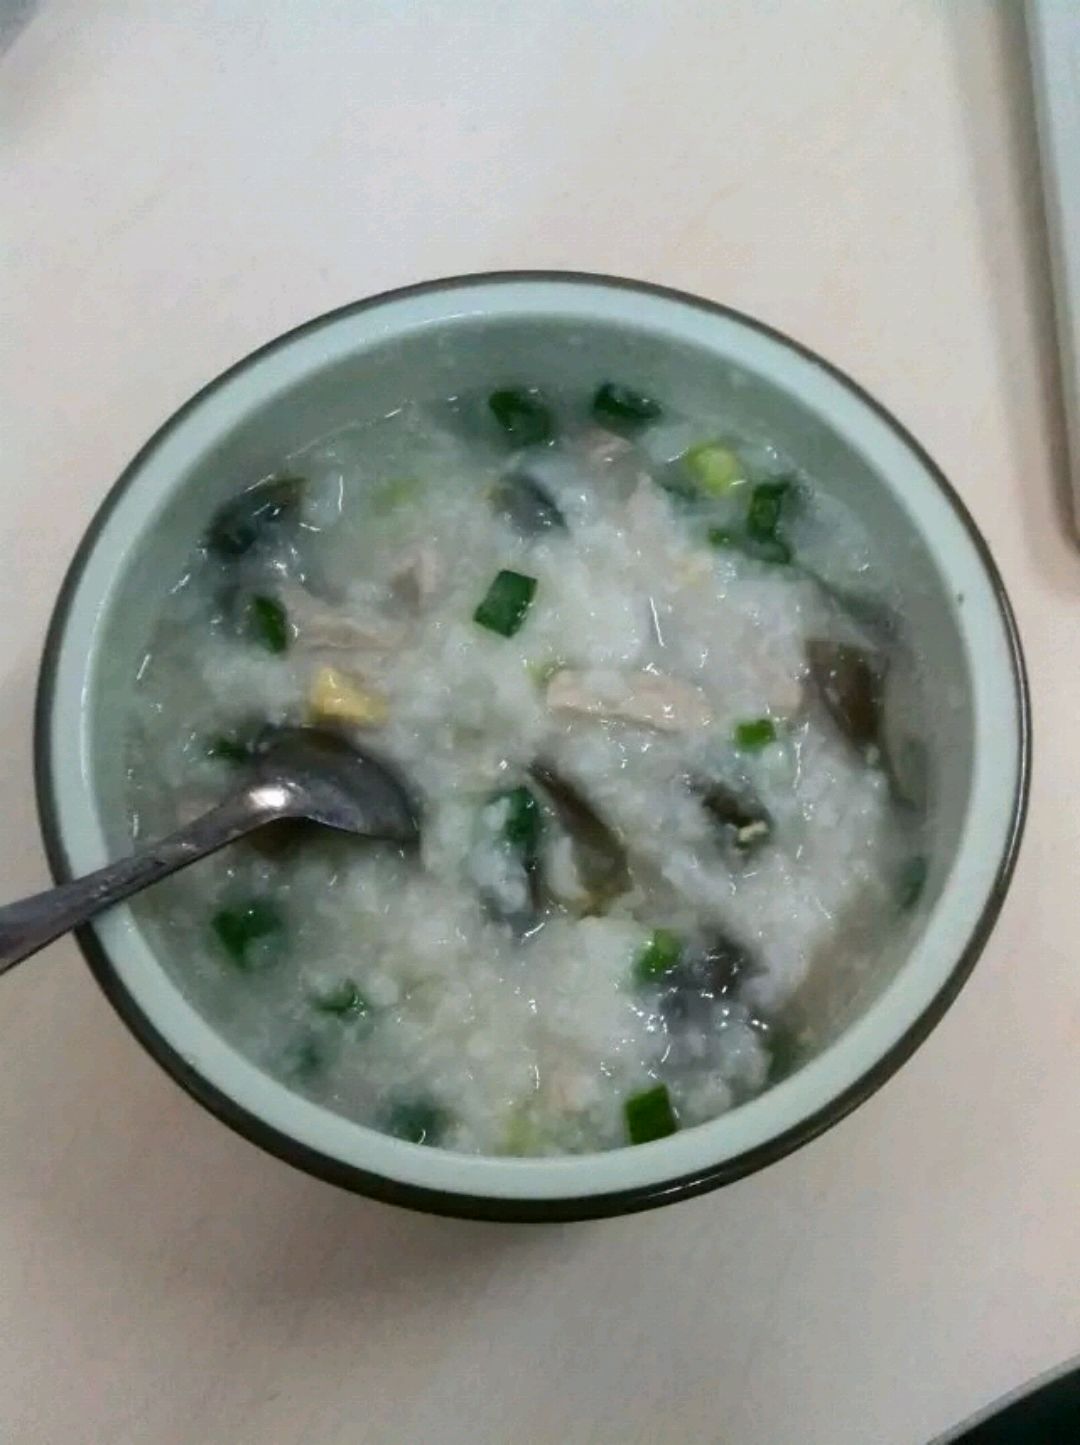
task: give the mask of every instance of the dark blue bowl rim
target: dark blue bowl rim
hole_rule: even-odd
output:
[[[1031,714],[1028,681],[1018,629],[1004,584],[988,547],[963,501],[934,461],[903,425],[848,375],[784,333],[736,309],[668,287],[632,279],[575,271],[519,270],[468,274],[432,280],[389,290],[324,313],[288,331],[250,353],[200,389],[156,431],[112,485],[85,533],[66,572],[48,627],[38,676],[34,723],[34,776],[46,860],[57,883],[73,877],[61,838],[51,756],[50,727],[60,651],[75,591],[94,547],[113,510],[147,459],[188,415],[220,387],[259,360],[328,323],[404,298],[475,285],[538,283],[582,284],[668,299],[731,320],[777,341],[839,382],[874,412],[922,463],[968,533],[995,592],[1010,650],[1021,750],[1011,823],[982,914],[954,967],[925,1011],[879,1060],[841,1094],[793,1128],[733,1158],[663,1182],[604,1194],[548,1199],[516,1199],[428,1189],[369,1172],[319,1152],[263,1122],[209,1082],[167,1043],[125,988],[93,929],[76,929],[76,941],[105,996],[143,1047],[194,1099],[241,1136],[292,1165],[326,1181],[377,1200],[440,1215],[509,1222],[555,1222],[617,1216],[687,1199],[738,1180],[790,1154],[839,1122],[880,1087],[912,1055],[951,1006],[971,972],[996,922],[1016,863],[1027,810],[1031,764]]]

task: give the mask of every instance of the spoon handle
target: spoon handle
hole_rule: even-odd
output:
[[[0,975],[69,930],[95,917],[99,912],[200,859],[288,810],[288,797],[283,788],[265,785],[245,789],[231,796],[215,808],[169,836],[83,877],[0,908]]]

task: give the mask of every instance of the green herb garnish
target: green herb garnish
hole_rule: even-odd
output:
[[[765,1039],[769,1055],[768,1083],[772,1085],[791,1075],[801,1066],[805,1050],[801,1045],[798,1036],[791,1026],[774,1020],[766,1026]]]
[[[649,940],[637,956],[635,963],[635,975],[639,982],[648,983],[663,977],[674,970],[680,962],[682,951],[681,939],[672,931],[665,928],[658,928],[653,931]]]
[[[233,765],[240,765],[248,762],[255,756],[259,742],[268,729],[265,719],[251,717],[236,722],[220,733],[210,735],[204,739],[203,750],[205,757]]]
[[[207,740],[204,751],[206,757],[236,765],[247,762],[251,756],[251,746],[236,734],[219,734]]]
[[[249,951],[258,941],[281,934],[284,928],[284,921],[278,906],[267,900],[255,899],[240,907],[220,909],[212,918],[211,926],[218,940],[232,961],[243,970],[252,967]]]
[[[528,1105],[518,1104],[508,1115],[505,1134],[501,1152],[512,1156],[523,1157],[542,1153],[547,1137],[544,1130],[534,1117]]]
[[[719,442],[706,442],[693,447],[686,452],[682,459],[685,467],[694,481],[698,490],[712,497],[722,496],[747,478],[745,469],[736,453]]]
[[[759,483],[752,490],[746,518],[746,531],[752,541],[763,544],[779,541],[778,530],[781,522],[784,502],[791,490],[791,483],[786,479]]]
[[[677,1131],[678,1124],[671,1102],[667,1086],[661,1083],[649,1089],[630,1096],[624,1103],[624,1114],[631,1144],[642,1144],[668,1136]]]
[[[900,870],[897,891],[897,902],[902,911],[912,910],[919,901],[924,889],[928,873],[928,860],[920,855],[914,855],[905,861]]]
[[[774,721],[768,717],[762,717],[757,719],[739,722],[734,729],[734,741],[737,748],[743,751],[754,752],[762,750],[777,739],[777,729]]]
[[[536,579],[508,570],[499,571],[473,616],[476,623],[504,637],[510,637],[520,629],[537,588]]]
[[[793,554],[790,545],[780,534],[785,499],[792,490],[792,483],[786,479],[757,483],[752,489],[743,528],[717,525],[708,529],[708,540],[713,547],[738,550],[748,557],[761,562],[784,565],[791,562]]]
[[[345,979],[324,989],[315,991],[310,996],[314,1008],[320,1012],[343,1018],[360,1018],[370,1013],[372,1006],[352,979]]]
[[[307,1081],[321,1071],[325,1062],[324,1050],[319,1041],[311,1037],[305,1037],[294,1042],[286,1051],[282,1061],[283,1071],[287,1077],[302,1081]]]
[[[275,598],[259,594],[250,598],[247,609],[247,629],[250,637],[271,653],[280,654],[287,650],[289,642],[289,626],[285,607]]]
[[[400,1100],[392,1106],[386,1119],[385,1130],[396,1137],[416,1144],[437,1145],[450,1122],[447,1113],[431,1100],[424,1099]]]
[[[534,862],[539,851],[542,828],[542,813],[536,798],[528,788],[522,785],[497,796],[492,802],[504,801],[509,805],[506,820],[503,827],[503,836],[514,849],[519,852],[526,863]]]
[[[784,565],[791,562],[793,553],[789,545],[779,537],[764,541],[759,541],[734,529],[725,527],[711,527],[708,532],[708,539],[711,545],[719,549],[737,550],[752,559],[760,562]]]

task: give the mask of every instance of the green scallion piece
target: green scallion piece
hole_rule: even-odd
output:
[[[710,527],[707,534],[710,545],[718,549],[735,550],[752,559],[761,562],[782,565],[790,563],[793,555],[791,547],[782,539],[778,537],[762,541],[741,533],[734,529],[725,527]]]
[[[778,541],[778,530],[781,522],[784,502],[791,489],[791,482],[782,479],[774,481],[759,483],[753,487],[747,514],[746,525],[747,535],[756,543],[766,544]]]
[[[897,902],[902,911],[914,909],[924,890],[928,872],[928,860],[919,854],[906,859],[900,870],[897,891]]]
[[[536,579],[508,570],[503,570],[498,573],[484,598],[474,612],[474,622],[504,637],[510,637],[519,631],[534,596],[537,585]]]
[[[789,1076],[796,1071],[803,1061],[803,1051],[797,1033],[788,1025],[774,1021],[767,1026],[766,1039],[769,1056],[768,1084],[772,1085]]]
[[[250,637],[271,653],[280,654],[287,650],[289,642],[289,627],[286,609],[277,599],[259,594],[249,600],[247,611],[247,629]]]
[[[678,1124],[671,1102],[667,1085],[660,1083],[649,1089],[630,1096],[624,1103],[624,1114],[631,1144],[642,1144],[668,1136],[677,1131]]]
[[[254,899],[240,907],[220,909],[212,918],[211,926],[218,940],[234,964],[245,970],[252,966],[250,951],[253,945],[259,941],[283,933],[284,921],[280,911],[275,904],[267,900]]]
[[[639,982],[648,983],[663,977],[675,969],[680,961],[682,950],[681,939],[672,931],[665,928],[657,928],[653,932],[649,940],[637,956],[635,963],[635,974]]]
[[[208,739],[204,749],[206,757],[235,765],[247,762],[251,756],[251,749],[249,744],[235,734],[219,734]]]
[[[536,798],[528,788],[522,785],[496,797],[492,802],[505,801],[509,806],[506,821],[503,828],[503,835],[508,843],[520,853],[524,862],[533,863],[539,852],[542,827],[542,813]]]
[[[340,1018],[360,1018],[370,1013],[371,1005],[353,980],[347,978],[331,986],[314,992],[310,995],[313,1006],[319,1012],[336,1016]]]
[[[285,1052],[282,1062],[283,1073],[288,1077],[300,1081],[308,1081],[320,1072],[325,1062],[324,1050],[317,1039],[306,1037],[295,1041]]]
[[[449,1119],[445,1111],[432,1101],[427,1099],[400,1100],[392,1106],[386,1119],[385,1130],[394,1136],[416,1144],[437,1145],[445,1132]]]
[[[746,479],[745,469],[736,453],[719,442],[706,442],[690,448],[683,457],[683,463],[700,492],[712,497],[722,496]]]
[[[592,404],[592,415],[599,424],[618,433],[637,430],[660,418],[663,410],[659,403],[647,396],[621,384],[606,381],[598,389],[594,396]]]
[[[734,738],[735,746],[742,751],[758,752],[777,740],[777,729],[774,721],[768,717],[762,717],[757,719],[739,722],[734,729]]]
[[[508,438],[517,446],[521,447],[544,444],[552,440],[555,432],[554,417],[541,392],[533,388],[527,389],[509,388],[493,392],[489,397],[489,408]]]

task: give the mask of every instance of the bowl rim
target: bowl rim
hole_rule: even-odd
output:
[[[64,576],[47,629],[39,669],[34,712],[33,743],[35,791],[45,853],[55,881],[64,882],[73,876],[60,828],[60,808],[55,790],[50,727],[63,641],[77,589],[100,534],[149,455],[209,396],[255,363],[318,328],[394,301],[462,287],[536,283],[577,284],[647,295],[674,302],[732,321],[777,343],[823,371],[869,409],[918,460],[966,532],[998,606],[1010,663],[1018,742],[1016,781],[1005,839],[983,907],[957,961],[921,1013],[899,1038],[844,1090],[791,1127],[743,1152],[675,1177],[602,1193],[540,1198],[497,1196],[436,1189],[387,1177],[322,1152],[263,1120],[208,1080],[167,1041],[135,1001],[92,927],[75,930],[77,943],[103,993],[140,1044],[196,1101],[238,1134],[286,1162],[328,1182],[384,1202],[453,1217],[520,1222],[554,1222],[621,1215],[696,1196],[754,1172],[800,1148],[843,1119],[885,1083],[914,1052],[946,1013],[968,978],[996,922],[1016,864],[1027,812],[1032,753],[1030,692],[1019,631],[1004,583],[988,546],[967,507],[939,467],[901,422],[849,375],[785,333],[735,308],[671,287],[623,277],[572,270],[527,269],[469,273],[428,280],[384,291],[330,310],[281,334],[249,353],[201,387],[154,432],[113,483],[87,527]]]

